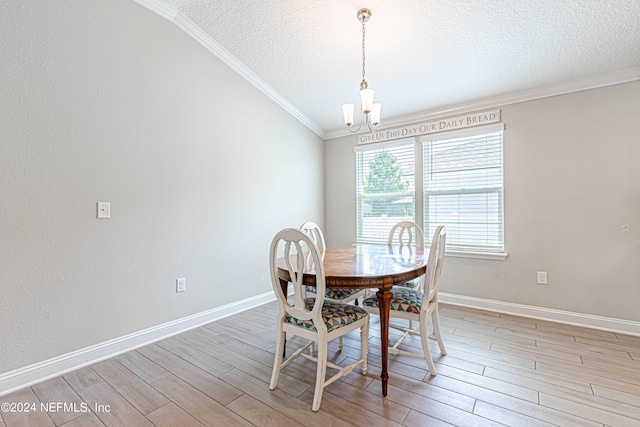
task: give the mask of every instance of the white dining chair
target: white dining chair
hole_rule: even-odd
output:
[[[421,227],[414,222],[408,221],[401,221],[395,224],[390,231],[388,237],[388,246],[397,245],[400,253],[415,251],[424,251],[424,235]],[[409,281],[395,286],[407,287],[422,292],[424,288],[424,275]],[[409,329],[413,329],[413,320],[409,320]]]
[[[397,245],[400,251],[409,250],[424,251],[424,235],[422,229],[415,222],[409,221],[402,221],[395,224],[390,231],[388,237],[388,246]],[[421,291],[423,290],[424,275],[408,282],[397,285],[395,286],[402,286]]]
[[[365,289],[352,289],[326,288],[325,293],[325,300],[333,301],[343,303],[354,303],[355,305],[359,305],[358,298],[366,296]],[[326,245],[323,233],[318,225],[312,221],[308,221],[300,226],[300,230],[309,236],[313,242],[317,245],[321,255],[321,259],[323,259],[326,252]],[[315,296],[316,292],[316,286],[306,286],[306,292],[311,296]],[[339,349],[342,350],[343,346],[343,341],[341,336],[338,342]],[[310,348],[311,355],[314,351],[313,344]]]
[[[352,302],[358,305],[358,298],[365,295],[365,289],[352,289],[326,288],[325,295],[325,299],[345,303],[350,303]],[[312,221],[308,221],[300,226],[300,230],[307,234],[318,247],[320,251],[322,260],[323,259],[326,251],[326,245],[323,233],[318,225]],[[312,286],[308,286],[306,292],[316,294],[316,288]]]
[[[309,236],[297,229],[289,228],[281,231],[274,237],[270,247],[270,272],[273,289],[277,297],[279,312],[277,318],[277,339],[273,369],[270,384],[271,391],[276,388],[280,371],[291,363],[296,358],[301,356],[317,362],[317,367],[314,396],[312,410],[317,411],[320,405],[324,388],[340,378],[348,374],[356,367],[360,365],[362,374],[367,374],[367,364],[369,315],[363,308],[352,305],[326,300],[324,296],[326,287],[324,267],[319,249]],[[329,341],[342,336],[360,328],[361,358],[344,368],[327,360]],[[311,341],[296,351],[282,362],[285,343],[285,333],[307,339]],[[289,299],[281,287],[278,262],[278,257],[282,257],[280,267],[287,272],[293,286],[293,294]],[[315,281],[318,292],[315,298],[307,298],[303,278],[305,274],[315,275]],[[317,357],[304,353],[314,342],[318,343]],[[336,374],[325,381],[327,366],[339,370]]]
[[[420,322],[420,327],[418,331],[390,323],[390,327],[400,330],[404,333],[395,344],[389,347],[389,353],[421,358],[426,359],[431,375],[436,376],[436,368],[429,347],[428,324],[428,320],[431,316],[433,327],[433,331],[442,355],[447,354],[440,330],[438,311],[438,295],[439,281],[442,271],[446,241],[446,227],[438,226],[434,234],[428,257],[424,285],[424,292],[407,287],[395,286],[391,289],[392,297],[390,304],[390,319],[399,318]],[[398,348],[408,335],[420,335],[423,354],[412,353]],[[377,296],[367,298],[363,302],[363,308],[370,313],[379,314]],[[379,348],[379,346],[371,345],[371,347]]]

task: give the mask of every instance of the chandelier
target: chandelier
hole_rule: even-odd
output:
[[[365,77],[365,23],[369,20],[372,15],[371,9],[363,8],[358,11],[357,16],[358,20],[362,23],[362,81],[360,84],[361,109],[364,116],[364,122],[355,129],[352,127],[354,119],[354,104],[350,103],[342,105],[344,121],[350,132],[355,133],[359,131],[364,123],[370,131],[375,131],[380,122],[380,116],[381,104],[377,103],[373,103],[374,89],[369,89]]]

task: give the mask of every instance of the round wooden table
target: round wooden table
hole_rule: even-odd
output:
[[[388,338],[390,303],[392,296],[390,289],[395,285],[407,282],[425,274],[427,258],[424,252],[407,246],[402,247],[372,244],[356,244],[351,246],[327,249],[323,262],[327,288],[359,289],[366,288],[374,288],[378,289],[376,294],[379,302],[381,339],[382,365],[382,395],[387,396],[388,373],[387,369],[388,359]],[[284,268],[278,269],[281,285],[285,294],[289,280],[288,272]],[[315,285],[315,273],[304,274],[304,283],[308,285]]]

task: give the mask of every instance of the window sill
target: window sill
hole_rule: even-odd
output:
[[[508,254],[505,252],[484,252],[462,251],[449,251],[445,251],[445,256],[458,257],[465,258],[482,259],[503,261],[507,258]]]

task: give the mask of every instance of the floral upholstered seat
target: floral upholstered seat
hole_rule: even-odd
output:
[[[420,278],[417,278],[408,282],[396,285],[394,286],[404,287],[412,289],[419,289],[420,285]]]
[[[350,298],[356,294],[360,295],[363,291],[360,289],[346,289],[330,288],[326,288],[325,293],[325,298],[330,299],[336,301],[343,301],[348,299],[350,301],[357,300]],[[308,286],[305,290],[309,293],[315,294],[316,290],[315,286]]]
[[[419,314],[421,305],[422,305],[423,293],[401,286],[396,286],[391,289],[392,297],[390,304],[390,309],[396,311]],[[363,301],[363,306],[378,308],[378,300],[376,296],[374,296],[367,298]]]
[[[361,308],[353,305],[343,304],[325,300],[322,309],[322,318],[327,328],[327,332],[330,332],[337,328],[351,324],[366,316],[367,312]],[[316,332],[316,328],[311,320],[300,320],[292,316],[286,316],[285,322],[298,326],[304,327]],[[305,298],[305,305],[308,310],[312,309],[315,302],[315,298]]]

